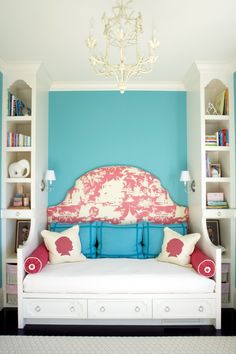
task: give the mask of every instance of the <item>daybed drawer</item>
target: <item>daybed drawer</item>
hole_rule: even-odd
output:
[[[193,300],[189,299],[179,300],[163,299],[157,300],[153,299],[153,318],[159,319],[176,318],[212,318],[216,316],[215,309],[215,299],[202,299],[197,300],[193,299]]]
[[[67,300],[45,299],[28,299],[24,301],[24,317],[29,318],[87,318],[87,300]]]
[[[148,300],[138,300],[132,299],[128,300],[110,299],[112,300],[107,299],[103,300],[88,300],[88,318],[93,319],[137,319],[152,318],[152,305],[151,300],[147,299]]]

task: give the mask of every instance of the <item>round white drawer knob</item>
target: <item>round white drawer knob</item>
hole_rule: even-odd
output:
[[[204,311],[204,307],[203,306],[199,306],[199,312],[203,312]]]
[[[70,312],[75,312],[75,307],[73,306],[70,307]]]
[[[41,310],[40,306],[36,306],[35,309],[36,312],[40,312]]]
[[[20,216],[20,212],[16,212],[16,216]]]
[[[170,307],[168,306],[166,306],[164,310],[166,311],[164,312],[169,312],[170,311]]]
[[[138,306],[135,307],[135,312],[140,312],[140,307]]]
[[[105,312],[105,307],[103,306],[101,307],[100,308],[100,312]]]
[[[219,211],[218,210],[217,216],[221,216],[221,212]]]

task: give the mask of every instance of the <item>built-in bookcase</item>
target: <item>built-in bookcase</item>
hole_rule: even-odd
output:
[[[227,276],[222,275],[222,306],[227,307],[233,307],[234,303],[235,273],[235,142],[234,119],[233,74],[233,70],[229,65],[203,64],[198,64],[193,66],[186,78],[188,117],[188,167],[193,178],[196,182],[196,193],[190,192],[189,196],[190,218],[193,229],[207,233],[207,221],[214,220],[218,223],[220,232],[220,242],[219,246],[222,246],[222,270],[228,269]],[[208,197],[208,193],[223,193],[225,205],[209,205]]]
[[[2,272],[4,303],[4,307],[17,306],[17,248],[22,246],[21,235],[20,222],[25,222],[29,227],[29,237],[23,242],[31,242],[31,235],[39,230],[35,227],[37,219],[41,225],[43,220],[46,225],[46,213],[47,197],[46,192],[43,193],[40,188],[40,182],[47,168],[47,137],[48,121],[47,117],[48,107],[48,92],[49,82],[43,68],[37,64],[20,64],[7,66],[4,75],[3,97],[2,138],[2,174],[1,179],[2,201],[2,208],[1,212],[2,222]],[[18,176],[13,176],[9,174],[9,166],[21,160],[27,160],[30,167],[30,172],[26,177]],[[39,214],[35,213],[37,207]]]

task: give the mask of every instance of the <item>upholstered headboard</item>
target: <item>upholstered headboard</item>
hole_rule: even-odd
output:
[[[188,208],[182,206],[176,205],[170,197],[168,192],[162,187],[160,181],[153,175],[139,168],[127,166],[107,166],[92,170],[78,178],[73,188],[69,190],[64,201],[57,205],[48,208],[48,222],[65,222],[70,223],[100,221],[125,224],[130,223],[135,223],[141,221],[146,221],[165,224],[186,222],[188,218]]]

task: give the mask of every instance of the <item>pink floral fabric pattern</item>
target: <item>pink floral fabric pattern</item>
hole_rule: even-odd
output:
[[[188,219],[188,208],[182,206],[176,205],[170,197],[168,192],[161,185],[160,181],[152,174],[136,167],[124,166],[111,166],[107,167],[103,167],[92,170],[77,179],[74,187],[69,190],[64,201],[57,205],[48,208],[48,222],[59,222],[74,223],[100,221],[110,222],[114,224],[125,224],[146,221],[165,224],[186,222]]]

